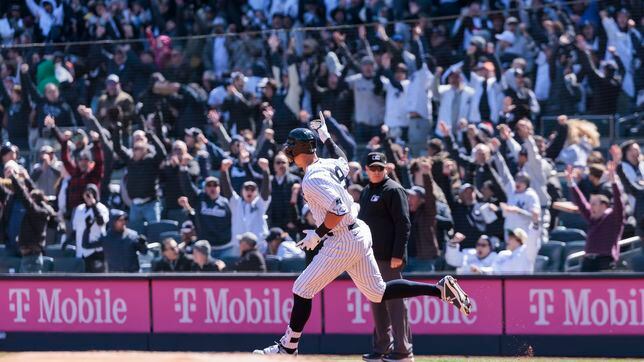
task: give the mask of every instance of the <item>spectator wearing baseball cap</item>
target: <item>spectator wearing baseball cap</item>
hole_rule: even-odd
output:
[[[148,250],[145,236],[137,234],[134,230],[127,228],[128,214],[122,210],[112,209],[110,212],[110,218],[107,226],[107,230],[106,234],[93,243],[87,243],[84,239],[83,248],[89,248],[102,247],[105,257],[106,271],[111,272],[125,272],[134,273],[139,271],[139,265],[137,252],[145,254]]]
[[[493,262],[491,266],[487,267],[484,266],[471,268],[471,272],[483,274],[532,274],[534,270],[536,259],[540,246],[540,233],[539,220],[535,219],[533,223],[531,223],[527,233],[524,229],[518,228],[508,231],[508,235],[506,239],[506,250],[501,251]]]
[[[375,82],[376,72],[374,59],[370,56],[364,56],[360,62],[361,73],[347,77],[345,80],[354,95],[354,115],[356,122],[356,127],[355,132],[356,138],[356,142],[368,142],[372,137],[380,134],[380,127],[383,123],[385,111],[385,102],[382,96],[375,93]]]
[[[43,191],[46,196],[54,196],[58,193],[56,189],[61,178],[62,163],[56,159],[54,150],[51,146],[45,145],[41,147],[39,154],[40,162],[35,165],[31,173],[31,177],[37,188]]]
[[[269,233],[266,239],[267,246],[266,251],[266,255],[274,255],[282,259],[289,258],[304,258],[305,255],[303,250],[297,247],[296,244],[284,230],[278,227],[274,227],[269,230]]]
[[[257,161],[262,171],[261,191],[256,182],[251,180],[243,182],[240,196],[233,188],[230,179],[229,169],[232,164],[231,160],[227,160],[222,163],[222,179],[221,192],[223,196],[229,198],[232,224],[231,233],[234,239],[230,243],[236,246],[239,239],[234,238],[237,235],[241,235],[247,232],[253,233],[256,237],[256,240],[263,240],[268,233],[268,225],[265,216],[271,202],[271,186],[268,160],[261,159]],[[258,246],[262,252],[265,250],[265,242]]]
[[[223,261],[211,258],[211,247],[210,243],[206,240],[198,240],[193,247],[193,261],[191,265],[191,271],[196,272],[217,272],[221,271],[225,268],[225,264]]]
[[[465,239],[464,235],[457,232],[446,246],[445,258],[447,263],[451,266],[456,268],[458,274],[471,274],[475,273],[482,268],[490,268],[498,255],[494,250],[494,246],[491,239],[486,235],[482,235],[477,241],[474,248],[466,248],[459,250],[461,241]]]
[[[180,236],[180,242],[179,247],[183,250],[188,254],[192,254],[192,249],[194,244],[197,240],[196,229],[192,220],[185,220],[181,225],[179,230]]]
[[[115,74],[110,74],[106,79],[104,93],[99,97],[97,111],[97,118],[103,126],[108,127],[111,121],[108,112],[111,108],[118,108],[121,116],[121,121],[126,129],[129,130],[135,116],[135,105],[133,97],[128,93],[122,90],[119,76]]]
[[[267,272],[266,265],[263,255],[258,249],[258,240],[256,235],[251,232],[246,232],[236,237],[239,242],[240,257],[234,266],[234,271],[257,272]]]
[[[196,227],[196,234],[199,239],[208,240],[212,247],[214,257],[231,257],[236,256],[236,252],[235,243],[231,241],[231,210],[228,199],[221,196],[220,181],[216,177],[212,176],[205,179],[203,192],[201,191],[190,181],[185,173],[182,173],[182,188],[187,196],[180,197],[177,202],[188,214],[191,221]]]

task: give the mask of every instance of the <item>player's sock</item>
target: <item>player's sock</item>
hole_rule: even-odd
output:
[[[426,295],[441,298],[441,290],[436,285],[432,284],[411,281],[403,279],[396,279],[398,280],[393,280],[386,283],[386,288],[382,300],[386,300],[404,298]]]
[[[280,343],[285,350],[290,354],[294,354],[297,350],[300,338],[302,333],[300,332],[294,332],[290,326],[289,326],[284,334],[280,340]]]
[[[289,326],[285,334],[280,341],[282,345],[289,353],[293,353],[297,349],[300,338],[305,325],[307,322],[310,316],[312,308],[312,299],[303,298],[296,294],[294,294],[294,303],[291,314]]]

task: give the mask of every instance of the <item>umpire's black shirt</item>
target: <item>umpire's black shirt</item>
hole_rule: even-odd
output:
[[[373,247],[374,255],[377,260],[389,261],[393,257],[406,260],[407,254],[407,244],[410,233],[410,224],[409,210],[406,191],[401,185],[386,176],[383,182],[376,184],[370,183],[363,190],[360,197],[360,211],[358,217],[370,227],[373,240]]]

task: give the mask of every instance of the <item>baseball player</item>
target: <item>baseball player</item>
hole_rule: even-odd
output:
[[[323,241],[323,246],[309,265],[296,280],[293,287],[294,302],[289,324],[285,333],[277,343],[261,350],[254,350],[255,354],[283,354],[296,355],[300,338],[305,325],[311,313],[313,297],[338,276],[346,271],[359,289],[371,302],[379,303],[385,300],[426,295],[437,297],[456,306],[464,314],[469,314],[471,305],[468,297],[452,276],[446,276],[435,285],[399,279],[385,283],[379,271],[372,249],[372,239],[369,227],[362,221],[354,217],[351,212],[353,200],[345,187],[349,168],[345,154],[331,139],[321,113],[320,119],[311,121],[310,127],[317,132],[320,139],[328,149],[332,158],[319,158],[316,154],[316,137],[312,130],[301,128],[293,129],[288,135],[284,151],[288,158],[305,171],[302,186],[304,197],[309,206],[318,227],[314,230],[305,231],[306,236],[296,245],[304,249],[311,250]]]

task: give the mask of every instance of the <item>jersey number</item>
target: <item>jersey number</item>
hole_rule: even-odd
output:
[[[340,185],[345,186],[346,176],[343,172],[341,168],[337,165],[334,170],[330,172],[332,179],[339,183]]]

